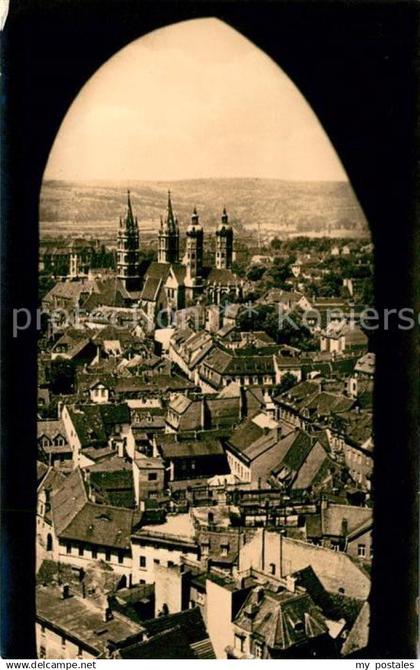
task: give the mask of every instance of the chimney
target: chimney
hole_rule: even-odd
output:
[[[246,401],[246,392],[244,388],[245,387],[240,386],[239,407],[239,418],[242,419],[246,416],[247,412]]]
[[[118,440],[118,456],[121,458],[125,457],[124,456],[124,443],[121,439],[119,442]]]
[[[206,429],[206,404],[204,394],[201,399],[200,414],[200,419],[201,429],[204,430]]]
[[[70,597],[70,588],[68,583],[64,583],[61,588],[61,598],[64,600]]]
[[[259,604],[261,604],[264,598],[264,589],[262,586],[258,586],[255,591],[256,597],[256,602]]]
[[[341,529],[341,533],[343,537],[347,537],[348,533],[348,519],[344,517],[342,520]]]
[[[286,578],[286,587],[289,592],[294,593],[295,591],[296,582],[296,578],[293,577],[289,575]]]
[[[59,400],[57,404],[57,418],[60,419],[61,419],[62,410],[63,408],[63,404],[64,404],[62,400]]]
[[[103,613],[103,621],[106,622],[107,622],[113,619],[113,616],[111,608],[108,606],[104,608]]]

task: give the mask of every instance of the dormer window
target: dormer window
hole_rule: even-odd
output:
[[[301,634],[305,632],[305,628],[304,623],[302,620],[299,620],[295,622],[293,626],[295,633]]]

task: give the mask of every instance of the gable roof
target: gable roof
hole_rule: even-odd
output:
[[[156,302],[160,289],[162,285],[162,278],[158,277],[151,276],[147,277],[142,291],[141,298],[142,301]]]
[[[68,526],[77,514],[81,511],[88,500],[87,494],[80,469],[78,467],[68,476],[61,487],[52,495],[51,500],[52,518],[57,536]]]
[[[329,504],[326,508],[321,509],[322,530],[325,535],[340,536],[346,536],[362,526],[367,522],[372,523],[372,508],[347,505]],[[346,523],[347,525],[347,531],[343,533]]]
[[[119,657],[125,659],[196,659],[197,657],[189,645],[184,632],[180,626],[175,626],[171,629],[163,631],[150,639],[127,646],[121,648],[118,652]]]
[[[284,589],[280,591],[271,590],[271,586],[265,587],[260,586],[252,589],[235,620],[235,624],[246,630],[251,631],[264,639],[267,646],[272,650],[286,650],[307,640],[315,638],[327,633],[327,628],[324,616],[320,612],[309,595],[301,590],[297,592],[292,593]],[[247,613],[252,612],[251,617]]]
[[[83,506],[59,534],[59,538],[75,540],[102,546],[128,550],[131,545],[131,537],[133,526],[136,520],[140,520],[140,514],[125,508],[86,502]]]
[[[47,419],[43,420],[37,420],[37,435],[38,439],[44,436],[48,437],[49,439],[53,439],[58,436],[62,436],[67,442],[67,436],[65,427],[62,419]]]
[[[176,436],[170,435],[160,436],[158,440],[158,445],[163,457],[167,459],[172,459],[189,457],[191,458],[209,456],[221,456],[225,453],[219,438],[208,437],[200,440],[177,440]]]

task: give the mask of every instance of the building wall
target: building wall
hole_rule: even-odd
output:
[[[165,604],[169,614],[177,613],[188,608],[187,589],[187,575],[179,565],[175,565],[171,567],[162,564],[154,566],[155,600],[155,616],[158,616]]]
[[[236,455],[227,448],[226,451],[227,459],[231,474],[235,475],[243,482],[251,482],[251,468],[243,463]]]
[[[164,485],[165,472],[164,467],[141,467],[141,461],[144,460],[140,458],[133,461],[133,479],[136,503],[138,506],[141,501],[154,497],[163,491]],[[157,479],[150,480],[149,475],[155,475]]]
[[[65,636],[58,633],[49,628],[47,624],[44,625],[37,621],[36,624],[36,640],[37,658],[62,659],[91,659],[96,657],[92,653],[83,649]]]
[[[232,614],[232,592],[216,583],[208,579],[206,581],[206,620],[208,633],[217,659],[227,659],[225,648],[229,645],[233,645],[234,639],[233,635]]]
[[[72,450],[73,456],[73,463],[76,468],[80,462],[80,456],[81,444],[67,408],[68,407],[64,406],[62,412],[61,417],[63,421],[66,431],[68,441]]]
[[[371,479],[373,471],[373,461],[372,457],[366,454],[361,450],[347,444],[344,444],[344,451],[345,463],[353,479],[365,489],[369,490],[371,485]]]
[[[348,541],[347,546],[346,552],[351,556],[358,559],[369,562],[372,557],[372,534],[371,530],[368,530],[363,533],[355,538]]]
[[[341,592],[350,597],[366,599],[370,590],[370,581],[367,575],[359,569],[347,555],[333,550],[315,546],[305,542],[283,537],[278,533],[271,533],[262,529],[257,531],[253,539],[242,547],[240,552],[239,569],[241,573],[252,567],[276,576],[286,576],[311,565],[326,589],[334,593]]]
[[[141,539],[141,545],[139,539],[135,539],[132,543],[132,580],[134,585],[142,581],[150,584],[155,582],[155,568],[160,566],[171,567],[171,564],[179,566],[182,563],[181,558],[184,556],[193,560],[196,559],[198,549],[181,548],[175,545],[173,547],[158,543],[156,540],[145,538]],[[144,566],[139,564],[144,562]]]
[[[113,548],[105,549],[107,548],[82,543],[83,547],[83,555],[80,555],[79,550],[81,543],[74,541],[69,541],[60,539],[55,545],[57,548],[54,554],[54,560],[77,567],[83,567],[85,570],[87,566],[92,560],[102,560],[114,570],[118,574],[125,575],[129,581],[132,570],[132,561],[131,552],[127,550],[120,553],[118,549]]]

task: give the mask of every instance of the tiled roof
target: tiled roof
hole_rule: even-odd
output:
[[[141,300],[147,301],[154,302],[156,301],[162,284],[162,279],[158,277],[149,276],[146,280],[145,284],[142,291]]]
[[[52,439],[58,436],[62,436],[66,440],[67,438],[64,422],[60,419],[48,419],[44,420],[37,420],[37,435],[38,439],[43,436],[45,436]]]
[[[312,447],[301,466],[299,470],[296,478],[293,483],[292,488],[305,490],[312,486],[323,472],[327,476],[329,467],[332,463],[326,451],[319,441],[315,441]]]
[[[63,539],[69,539],[109,547],[120,549],[129,549],[131,545],[130,541],[134,520],[134,511],[120,507],[98,504],[87,502],[83,507],[73,518],[67,526],[63,529],[59,535]]]
[[[115,277],[111,277],[103,280],[96,280],[95,282],[94,289],[84,305],[85,309],[89,311],[102,306],[122,307],[125,305],[126,301],[130,299],[130,295],[125,288],[121,280]]]
[[[211,269],[206,268],[204,271],[208,284],[221,284],[222,286],[233,285],[240,285],[243,281],[230,270],[226,269],[209,268]]]
[[[356,373],[357,372],[373,375],[375,370],[375,353],[368,352],[358,359],[354,369]]]
[[[171,629],[163,631],[148,640],[123,647],[118,651],[119,658],[128,659],[197,659],[196,655],[189,645],[184,632],[180,626],[176,626]]]
[[[251,417],[244,421],[237,427],[229,438],[229,444],[238,449],[242,450],[246,449],[250,446],[264,434],[264,429],[254,423]]]
[[[143,625],[147,633],[151,637],[162,632],[178,626],[183,629],[184,633],[189,644],[195,643],[206,639],[208,636],[204,622],[199,608],[195,607],[181,612],[159,617],[144,621]]]
[[[224,454],[224,450],[219,439],[207,438],[204,440],[181,440],[177,441],[173,436],[167,436],[172,438],[171,441],[162,439],[158,440],[160,449],[162,453],[163,458],[169,459],[190,457],[217,456]]]
[[[146,274],[146,278],[153,278],[158,279],[163,281],[161,282],[166,282],[170,272],[171,265],[167,263],[152,262],[147,269]]]
[[[79,469],[75,469],[64,482],[62,486],[51,497],[52,516],[56,534],[60,535],[62,531],[66,528],[87,503],[88,499],[82,475]]]
[[[44,478],[47,473],[48,469],[48,466],[42,462],[41,461],[37,461],[37,483],[40,484]]]
[[[186,396],[180,393],[176,393],[172,398],[169,404],[168,408],[176,413],[181,414],[185,412],[189,408],[192,403],[192,400]]]
[[[213,369],[220,374],[244,375],[265,374],[274,375],[274,363],[273,356],[255,355],[239,355],[216,348],[207,357],[204,362],[205,365]]]
[[[320,612],[309,595],[301,591],[292,593],[284,589],[276,592],[263,587],[256,587],[249,594],[235,620],[235,624],[247,631],[252,631],[253,635],[257,635],[264,640],[269,649],[276,650],[287,650],[306,641],[327,634],[327,628],[324,616]],[[253,609],[251,618],[246,614]],[[258,596],[262,588],[262,595]]]
[[[93,288],[95,282],[89,281],[80,282],[76,281],[70,281],[68,282],[58,282],[47,294],[44,298],[44,301],[47,302],[51,300],[55,297],[74,301],[76,303],[80,298],[82,294],[88,295]]]
[[[372,509],[370,508],[346,505],[329,504],[326,508],[321,510],[321,515],[323,534],[333,536],[346,536],[359,526],[367,521],[372,522]],[[347,531],[343,533],[345,524],[343,522],[347,523]]]

